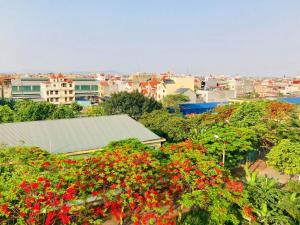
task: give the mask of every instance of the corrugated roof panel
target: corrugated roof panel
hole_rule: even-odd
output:
[[[127,115],[114,115],[112,116],[91,117],[83,118],[53,120],[15,123],[0,124],[0,143],[6,144],[9,146],[21,145],[23,144],[29,146],[38,146],[52,153],[63,153],[80,151],[100,148],[108,144],[112,141],[116,141],[131,138],[136,138],[142,141],[147,141],[160,139],[161,138]]]

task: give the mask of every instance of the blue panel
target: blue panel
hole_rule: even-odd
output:
[[[224,102],[220,103],[221,102],[213,102],[209,103],[195,103],[181,104],[179,105],[180,109],[180,112],[184,114],[184,115],[193,114],[200,114],[211,111],[219,105],[224,104]]]
[[[291,97],[287,98],[278,98],[277,100],[293,104],[300,104],[300,97]]]

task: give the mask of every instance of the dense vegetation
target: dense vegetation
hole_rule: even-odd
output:
[[[263,156],[284,140],[292,142],[296,145],[300,143],[300,124],[299,115],[296,108],[291,104],[273,101],[256,101],[254,102],[247,102],[239,104],[234,104],[217,107],[213,112],[196,115],[190,115],[186,117],[179,116],[176,114],[171,114],[163,110],[146,113],[141,117],[139,121],[154,132],[161,136],[166,138],[168,142],[178,142],[189,139],[204,146],[207,150],[207,153],[216,160],[221,160],[225,154],[225,166],[229,168],[233,168],[248,159],[255,159],[258,155]],[[290,151],[291,156],[295,161],[292,165],[299,165],[299,157],[292,157],[300,154],[298,148],[285,151]],[[299,166],[290,174],[299,175]],[[269,159],[274,159],[274,154],[270,153]],[[283,171],[283,168],[277,168]],[[276,151],[276,147],[273,151],[272,152]]]
[[[2,101],[0,107],[0,123],[15,122],[32,121],[41,120],[54,119],[73,118],[79,115],[79,114],[82,109],[78,104],[74,103],[70,106],[62,105],[56,105],[46,102],[36,102],[28,100],[21,100],[17,101]]]
[[[58,223],[67,224],[73,222],[77,224],[100,224],[106,218],[112,215],[121,223],[147,224],[151,221],[157,224],[176,224],[176,214],[182,214],[182,210],[190,207],[204,210],[208,215],[210,220],[217,224],[222,224],[228,221],[237,221],[245,217],[246,221],[254,220],[251,211],[245,209],[250,206],[243,194],[243,184],[229,176],[226,170],[206,156],[205,151],[202,146],[193,144],[189,141],[156,150],[145,146],[134,140],[130,140],[120,143],[113,143],[102,151],[87,158],[70,159],[47,154],[38,149],[20,147],[2,149],[0,153],[2,155],[0,163],[1,179],[0,186],[1,196],[0,203],[1,207],[0,220],[1,224],[54,224]]]
[[[260,158],[267,161],[268,165],[294,178],[300,175],[300,123],[298,110],[295,106],[285,103],[273,101],[256,101],[220,106],[212,112],[199,115],[182,116],[177,112],[172,114],[152,99],[147,101],[136,93],[128,94],[120,93],[115,95],[107,102],[81,110],[77,105],[63,107],[51,105],[47,103],[26,101],[7,102],[0,107],[0,117],[2,122],[39,120],[58,118],[71,118],[83,114],[89,116],[124,113],[128,113],[154,132],[168,140],[161,149],[153,149],[142,144],[136,140],[130,140],[112,143],[103,150],[84,157],[74,158],[58,155],[51,155],[37,148],[27,147],[0,147],[0,224],[100,224],[113,218],[120,224],[132,224],[139,225],[154,224],[205,225],[231,224],[296,225],[300,220],[300,183],[295,180],[283,185],[274,180],[258,176],[248,170],[248,162]],[[129,102],[136,102],[140,107],[135,107]],[[240,166],[244,167],[245,173],[241,173]],[[107,110],[117,105],[116,110]],[[232,173],[238,169],[239,173]]]
[[[37,102],[29,100],[19,100],[15,101],[5,100],[0,101],[0,123],[31,121],[42,120],[57,119],[72,118],[80,116],[96,116],[120,114],[127,114],[135,119],[139,119],[142,114],[162,108],[162,104],[152,98],[148,98],[138,92],[127,93],[127,92],[113,93],[110,99],[104,102],[88,107],[84,109],[76,103],[71,104],[70,106],[64,105],[56,105],[43,101]]]

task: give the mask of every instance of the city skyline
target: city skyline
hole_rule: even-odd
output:
[[[0,1],[0,25],[1,29],[0,44],[0,72],[44,72],[99,71],[110,70],[126,73],[137,71],[173,71],[177,73],[206,74],[217,74],[271,76],[300,75],[300,67],[298,61],[300,57],[300,32],[297,28],[300,24],[300,3],[296,1],[253,1],[249,2],[223,1],[211,1],[207,2],[191,1],[186,2],[174,1],[114,1],[104,2],[92,1],[88,3],[81,1],[24,1],[12,0],[14,1]]]

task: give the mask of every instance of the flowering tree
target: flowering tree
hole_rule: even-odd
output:
[[[113,218],[120,224],[132,224],[139,225],[154,224],[169,225],[174,224],[184,211],[199,208],[208,212],[211,220],[220,224],[230,221],[237,224],[239,217],[244,213],[251,215],[251,209],[247,206],[247,202],[243,196],[243,184],[229,177],[224,168],[206,156],[204,147],[195,145],[188,141],[156,150],[149,148],[134,140],[130,140],[121,144],[112,144],[102,152],[84,158],[72,159],[50,155],[42,156],[38,161],[22,160],[23,164],[19,167],[13,167],[10,173],[12,177],[16,174],[25,174],[18,179],[6,177],[5,181],[11,184],[4,191],[4,185],[0,190],[0,224],[7,224],[101,224],[106,220]],[[251,221],[255,220],[254,216],[249,219]],[[4,167],[10,163],[8,159]]]

